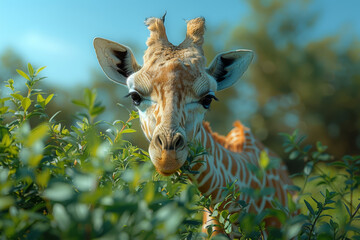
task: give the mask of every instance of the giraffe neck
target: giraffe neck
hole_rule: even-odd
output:
[[[226,137],[220,136],[212,132],[206,123],[204,123],[196,139],[200,141],[207,150],[208,154],[203,156],[204,160],[202,164],[196,164],[193,169],[200,173],[189,176],[191,180],[197,184],[201,193],[206,196],[211,196],[214,203],[223,201],[222,190],[228,183],[236,181],[236,187],[238,191],[245,189],[263,189],[267,187],[275,188],[275,193],[269,196],[266,196],[260,200],[253,199],[249,196],[245,194],[241,194],[240,199],[249,203],[252,210],[258,212],[268,207],[271,207],[271,202],[275,197],[285,206],[287,202],[287,191],[285,186],[291,184],[290,180],[287,176],[287,171],[285,166],[281,165],[278,169],[274,169],[267,171],[262,179],[257,178],[256,175],[249,170],[248,164],[258,165],[258,161],[261,151],[268,151],[261,143],[254,138],[250,131],[239,123]]]

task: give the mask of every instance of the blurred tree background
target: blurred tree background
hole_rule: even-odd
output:
[[[252,0],[247,2],[251,10],[245,21],[239,23],[236,28],[230,29],[226,24],[220,25],[218,29],[207,29],[204,49],[209,64],[217,53],[233,49],[244,48],[253,50],[256,56],[250,68],[243,78],[235,87],[218,93],[220,101],[213,104],[206,118],[211,124],[212,128],[222,134],[226,134],[231,128],[232,122],[238,119],[251,128],[257,137],[273,150],[283,155],[278,132],[291,132],[295,129],[308,136],[309,143],[318,140],[329,146],[331,152],[335,157],[347,154],[355,154],[360,152],[360,96],[357,92],[360,88],[360,39],[343,40],[341,33],[320,39],[307,39],[308,33],[312,31],[319,13],[310,11],[308,7],[311,1],[270,1]],[[109,81],[97,68],[92,70],[91,87],[97,88],[99,98],[108,109],[99,117],[111,122],[117,119],[126,119],[128,115],[126,108],[133,109],[129,100],[124,98],[126,89]],[[52,86],[43,86],[47,91],[56,93],[56,97],[49,107],[49,115],[54,114],[57,109],[61,109],[60,118],[65,119],[63,124],[69,125],[73,114],[80,109],[71,103],[71,99],[77,99],[82,93],[83,86],[54,91]],[[21,56],[13,50],[9,49],[1,54],[1,83],[14,75],[14,69],[25,66]],[[131,141],[141,147],[147,150],[147,143],[138,125],[133,127],[139,131]],[[288,164],[291,172],[300,171],[302,162]],[[129,44],[134,50],[136,46]]]
[[[282,155],[278,132],[292,132],[295,128],[307,135],[309,143],[319,140],[328,145],[332,154],[336,157],[346,154],[358,154],[360,150],[360,96],[358,92],[360,88],[360,39],[343,40],[340,32],[336,35],[311,41],[306,38],[316,22],[318,13],[307,10],[311,1],[267,1],[265,5],[261,0],[248,1],[252,11],[246,20],[233,30],[231,35],[223,46],[217,46],[211,42],[227,28],[221,28],[213,33],[209,33],[211,41],[207,41],[205,49],[208,59],[212,59],[215,54],[223,50],[229,50],[239,48],[247,48],[253,50],[256,55],[255,60],[250,68],[246,77],[231,90],[232,94],[227,91],[222,92],[218,95],[221,102],[214,104],[208,118],[213,123],[219,123],[213,127],[222,133],[226,132],[218,124],[225,124],[228,128],[235,119],[239,119],[249,126],[261,141]],[[291,171],[300,171],[299,163],[289,165]],[[223,99],[227,102],[227,108],[224,108]],[[228,116],[227,120],[222,118]]]

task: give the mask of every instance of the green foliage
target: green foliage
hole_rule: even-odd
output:
[[[239,119],[252,129],[255,135],[268,147],[278,153],[282,153],[281,144],[276,135],[280,132],[289,132],[296,128],[307,134],[309,142],[320,141],[329,146],[331,153],[337,157],[347,154],[358,154],[360,150],[360,126],[358,120],[360,116],[360,109],[356,103],[360,101],[358,90],[360,86],[360,38],[352,35],[352,31],[345,32],[340,30],[326,36],[319,36],[316,26],[323,11],[314,11],[314,5],[316,1],[307,1],[297,0],[291,1],[275,0],[271,1],[255,0],[247,0],[248,14],[233,17],[242,20],[228,25],[220,25],[216,30],[208,28],[204,48],[206,56],[209,61],[219,52],[242,48],[254,50],[255,55],[254,59],[245,75],[234,88],[216,94],[220,102],[214,103],[207,117],[212,124],[213,129],[224,134],[229,131],[234,120]],[[301,162],[292,161],[290,172],[296,172],[303,167]],[[234,24],[238,25],[234,28],[229,28]]]
[[[302,188],[294,186],[288,187],[293,191],[298,193],[299,200],[294,202],[288,194],[288,207],[281,206],[277,201],[273,202],[274,209],[268,209],[258,214],[247,213],[248,203],[239,200],[240,194],[247,194],[256,200],[272,193],[274,189],[237,189],[235,182],[228,183],[224,190],[224,201],[213,204],[210,197],[200,196],[198,189],[189,182],[187,175],[199,173],[190,170],[193,165],[201,162],[201,156],[208,153],[200,143],[190,143],[187,161],[178,173],[166,178],[155,173],[147,152],[135,146],[123,137],[135,133],[131,123],[139,117],[135,111],[130,112],[126,121],[117,120],[112,123],[96,120],[105,108],[97,98],[96,90],[85,89],[82,99],[72,100],[82,110],[75,117],[75,123],[69,127],[63,126],[58,118],[58,112],[51,116],[47,115],[47,106],[54,98],[54,94],[49,94],[36,87],[43,78],[38,76],[43,68],[35,70],[29,63],[27,73],[20,70],[16,71],[25,81],[25,93],[17,90],[12,79],[8,80],[6,86],[10,91],[9,96],[0,98],[0,237],[6,239],[28,238],[33,239],[199,239],[206,237],[221,238],[231,238],[237,235],[241,239],[258,239],[267,234],[269,239],[288,239],[292,238],[307,239],[358,239],[360,229],[358,224],[359,214],[360,156],[346,156],[340,161],[334,161],[332,157],[326,153],[327,147],[318,142],[312,152],[310,145],[302,146],[304,138],[298,136],[297,130],[292,134],[284,134],[284,148],[290,159],[307,162],[304,171],[298,177],[302,183]],[[278,159],[269,158],[266,152],[262,152],[259,165],[248,165],[249,169],[262,178],[267,170],[278,167]],[[205,210],[219,223],[208,225],[207,234],[200,232],[201,216]],[[268,227],[265,232],[265,223],[269,218],[276,219],[282,224],[282,228]],[[321,197],[311,192],[315,187],[320,187]],[[215,229],[220,229],[225,234],[214,236]],[[337,175],[331,175],[330,169],[336,167]],[[38,119],[39,124],[31,125],[31,119]],[[230,211],[235,208],[242,211]]]
[[[136,112],[131,112],[127,121],[117,121],[110,123],[93,120],[105,109],[96,99],[96,90],[85,89],[83,99],[73,101],[85,110],[77,116],[77,121],[69,128],[62,126],[56,115],[49,117],[46,113],[46,106],[53,98],[54,94],[47,94],[36,88],[41,78],[37,77],[42,68],[35,71],[29,63],[27,73],[20,70],[16,71],[26,80],[26,90],[25,95],[15,89],[13,80],[7,81],[7,87],[12,91],[9,97],[1,99],[0,145],[0,234],[2,238],[59,239],[88,239],[97,238],[142,239],[177,239],[184,234],[189,235],[188,229],[196,229],[200,222],[193,217],[197,212],[195,197],[197,196],[194,186],[182,184],[182,191],[172,190],[170,179],[154,179],[154,170],[147,153],[122,138],[123,134],[129,134],[135,131],[131,126],[132,121],[138,117]],[[42,121],[38,126],[30,126],[29,120],[38,116]],[[193,232],[190,236],[197,236],[198,232]]]
[[[289,154],[289,158],[295,161],[299,160],[307,162],[303,172],[295,175],[300,175],[303,182],[303,185],[299,192],[299,197],[303,202],[303,212],[307,213],[304,220],[300,233],[301,239],[349,239],[351,237],[357,240],[360,235],[360,224],[355,221],[360,219],[359,209],[360,207],[360,194],[359,190],[360,176],[360,156],[345,156],[340,160],[334,160],[326,151],[328,148],[317,141],[315,151],[309,151],[314,147],[310,145],[303,146],[304,136],[300,137],[297,130],[290,134],[281,134],[285,137],[284,146],[285,151]],[[320,192],[320,196],[316,197],[315,191]]]

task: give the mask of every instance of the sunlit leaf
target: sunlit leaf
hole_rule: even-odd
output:
[[[26,97],[25,99],[24,97],[21,103],[22,107],[24,110],[25,111],[27,111],[28,107],[29,108],[31,104],[31,100],[30,99]]]
[[[137,131],[134,129],[124,129],[124,131],[123,129],[121,133],[132,133]]]
[[[155,193],[154,185],[152,183],[148,183],[145,188],[145,194],[144,198],[147,203],[149,203],[153,200]]]
[[[49,169],[47,168],[46,168],[41,171],[41,172],[36,175],[36,180],[37,184],[38,184],[43,187],[46,187],[50,178],[50,174],[51,174]]]
[[[287,198],[289,211],[292,213],[296,211],[296,205],[294,201],[293,202],[293,197],[288,191],[287,193]]]
[[[238,213],[234,213],[230,215],[232,216],[229,217],[229,221],[232,223],[236,222],[239,218],[240,214]]]
[[[54,95],[55,94],[51,94],[46,98],[45,102],[45,106],[46,105],[50,102]]]
[[[49,130],[49,128],[48,124],[44,123],[46,124],[42,124],[33,129],[29,135],[29,137],[27,139],[25,144],[28,146],[32,146],[35,142],[40,140],[46,136]]]
[[[35,76],[37,76],[40,72],[46,68],[46,66],[45,66],[38,68],[35,73]]]
[[[31,64],[29,62],[27,66],[28,66],[28,71],[31,77],[34,75],[34,70]]]
[[[266,169],[268,166],[270,162],[270,159],[266,151],[264,150],[262,150],[260,154],[259,164],[262,169]]]
[[[37,102],[40,103],[44,102],[45,100],[40,93],[39,95],[38,93],[37,98]]]
[[[28,163],[30,167],[36,167],[39,163],[42,160],[43,156],[42,154],[37,154],[39,155],[33,155],[29,158]]]
[[[12,204],[13,206],[14,201],[13,197],[7,196],[1,196],[0,199],[0,210],[4,210],[9,208]]]
[[[21,95],[16,93],[10,95],[14,97],[14,98],[20,100],[21,101],[25,98]]]
[[[25,78],[25,79],[30,80],[30,78],[26,73],[19,69],[16,69],[16,70],[18,73],[20,75]]]

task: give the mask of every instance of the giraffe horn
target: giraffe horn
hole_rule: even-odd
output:
[[[186,38],[184,42],[191,43],[195,44],[201,47],[204,41],[204,37],[203,37],[205,30],[205,20],[203,17],[199,17],[188,21],[187,24],[187,29]]]
[[[161,19],[153,17],[149,18],[145,20],[145,24],[148,28],[150,31],[150,36],[147,41],[146,43],[148,47],[149,47],[159,42],[164,45],[170,44],[169,43],[166,33],[164,24],[166,12],[165,14]]]

